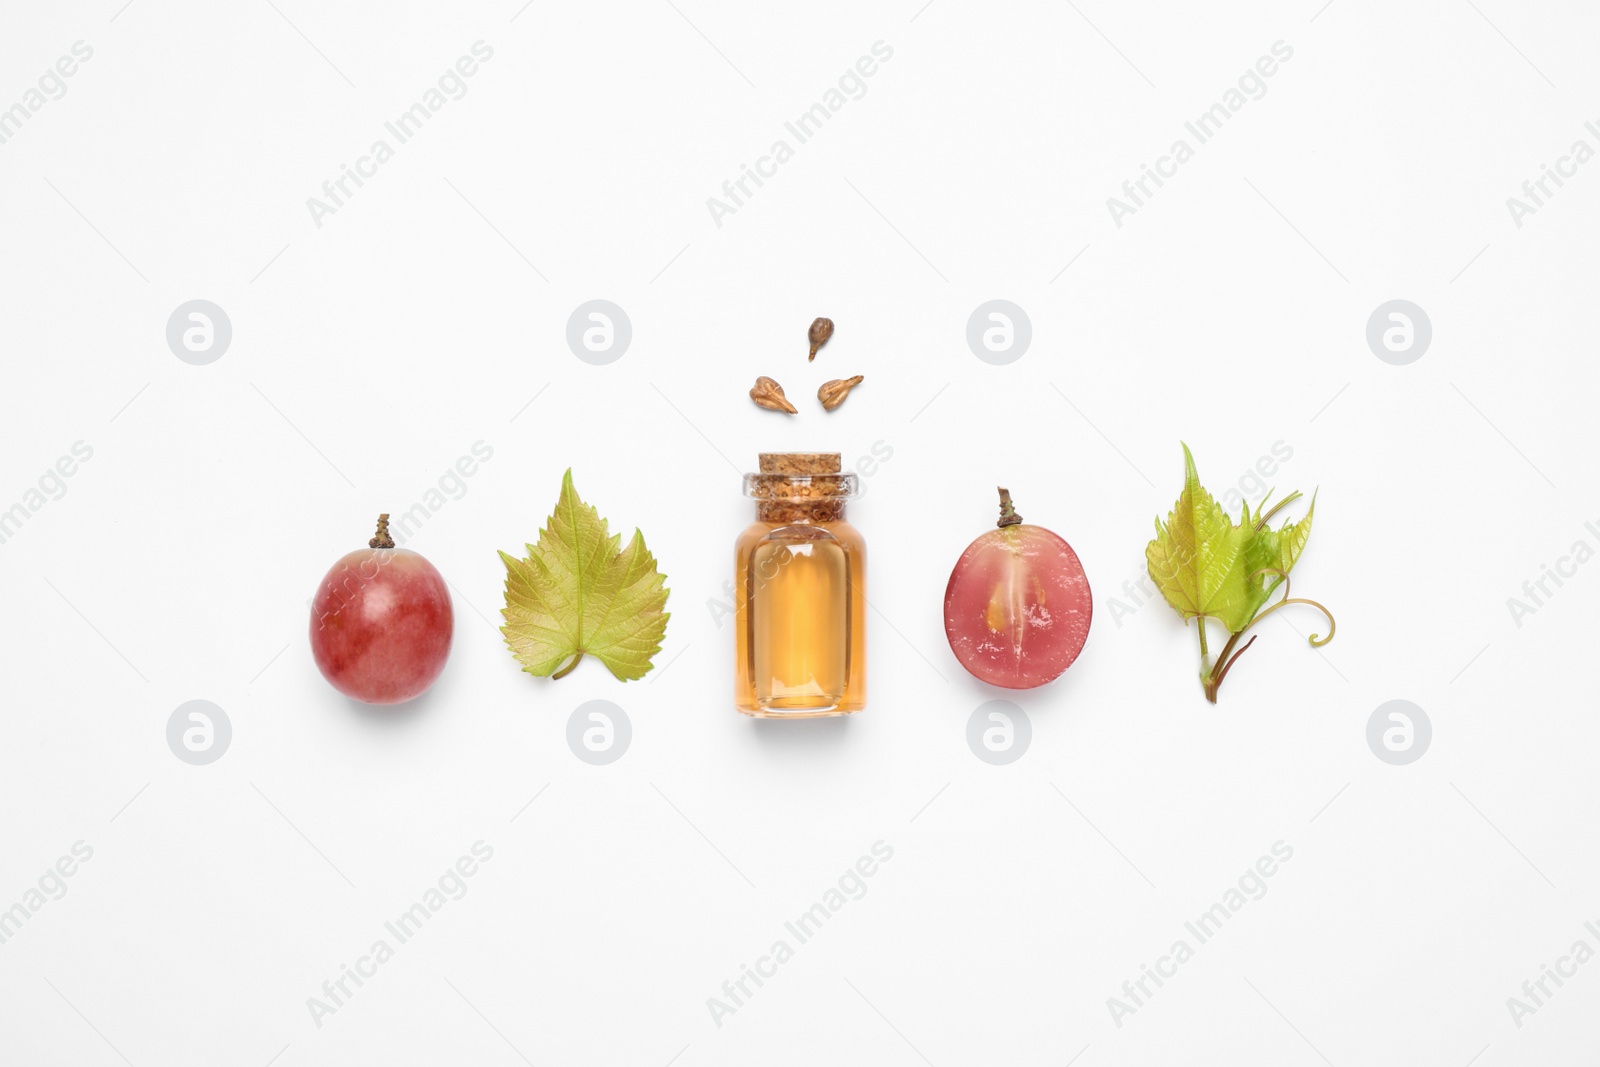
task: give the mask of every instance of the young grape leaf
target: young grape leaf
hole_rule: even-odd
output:
[[[1215,704],[1218,689],[1239,657],[1256,641],[1254,637],[1240,646],[1240,639],[1257,621],[1286,605],[1309,605],[1322,612],[1330,625],[1326,637],[1312,633],[1308,642],[1317,648],[1333,637],[1335,624],[1331,613],[1317,601],[1286,595],[1267,608],[1271,595],[1288,581],[1288,575],[1309,541],[1316,497],[1304,517],[1274,530],[1266,526],[1272,515],[1301,496],[1295,491],[1268,510],[1270,491],[1253,512],[1248,501],[1242,504],[1239,524],[1234,524],[1199,481],[1192,455],[1185,444],[1185,485],[1165,525],[1156,519],[1156,538],[1146,546],[1148,571],[1169,604],[1187,620],[1198,617],[1202,658],[1201,679],[1206,698]],[[1210,657],[1206,637],[1206,619],[1218,619],[1231,633],[1215,660]]]
[[[1253,568],[1248,550],[1255,532],[1248,522],[1236,526],[1199,481],[1192,454],[1185,443],[1185,485],[1165,525],[1156,519],[1157,537],[1148,544],[1146,552],[1149,574],[1169,604],[1187,619],[1199,617],[1216,618],[1234,632],[1245,628],[1259,606],[1259,584],[1248,577]]]
[[[1286,579],[1309,539],[1315,504],[1314,497],[1306,515],[1300,521],[1287,523],[1278,530],[1265,527],[1265,500],[1258,508],[1255,516],[1249,516],[1248,503],[1245,508],[1245,521],[1254,528],[1258,523],[1262,527],[1256,530],[1246,552],[1248,572],[1256,589],[1250,619],[1254,617]],[[1280,503],[1280,507],[1296,499],[1300,494],[1294,493]]]
[[[1285,573],[1290,571],[1304,549],[1310,535],[1315,506],[1315,492],[1306,514],[1303,518],[1295,522],[1287,523],[1277,531],[1279,542],[1279,562],[1275,565]]]
[[[499,553],[507,568],[503,633],[507,644],[526,672],[538,676],[563,676],[586,654],[596,656],[619,680],[638,680],[652,668],[652,657],[659,651],[669,614],[662,611],[669,592],[637,528],[627,547],[619,552],[620,536],[609,535],[607,521],[578,497],[568,468],[556,507],[525,560]]]

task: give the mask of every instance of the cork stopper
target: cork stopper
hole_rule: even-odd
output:
[[[845,500],[859,492],[859,481],[856,474],[843,472],[840,453],[759,453],[759,473],[746,474],[743,482],[746,495],[756,499],[758,518],[763,521],[791,523],[796,522],[826,522],[843,520]]]
[[[841,453],[809,452],[759,453],[759,472],[767,474],[812,475],[817,474],[839,474],[842,469]]]

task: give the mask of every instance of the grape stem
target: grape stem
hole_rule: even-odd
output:
[[[390,534],[388,526],[389,513],[381,513],[378,518],[375,536],[369,540],[369,548],[376,548],[391,549],[395,547],[395,543]]]
[[[1015,511],[1009,490],[1003,487],[998,487],[1000,506],[1000,517],[996,524],[998,529],[1023,523],[1023,518]]]

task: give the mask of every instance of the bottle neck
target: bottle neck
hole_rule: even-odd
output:
[[[843,521],[845,517],[845,500],[841,498],[816,498],[812,499],[757,499],[757,521],[783,524],[804,523],[818,524]]]
[[[859,491],[859,481],[855,472],[842,472],[838,453],[762,453],[761,458],[762,471],[744,476],[744,494],[756,500],[758,521],[779,524],[803,523],[818,524],[843,521],[846,501]]]

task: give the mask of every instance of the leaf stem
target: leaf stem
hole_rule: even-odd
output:
[[[582,660],[584,656],[583,652],[579,651],[573,660],[568,665],[551,675],[552,680],[558,680],[566,676],[572,672]]]
[[[1217,661],[1218,670],[1213,671],[1209,662],[1203,663],[1202,682],[1208,702],[1215,703],[1222,679],[1231,663],[1229,656],[1243,631],[1231,635],[1219,654]]]
[[[1220,668],[1213,672],[1209,670],[1203,672],[1202,679],[1208,701],[1215,703],[1217,694],[1226,675],[1242,653],[1256,640],[1255,636],[1235,653],[1233,650],[1239,639],[1258,623],[1277,610],[1289,604],[1302,604],[1314,607],[1323,613],[1329,623],[1329,632],[1326,636],[1311,634],[1308,642],[1314,647],[1321,647],[1331,641],[1336,631],[1336,624],[1330,611],[1319,602],[1305,598],[1288,598],[1287,575],[1278,570],[1285,588],[1285,597],[1265,610],[1258,613],[1242,630],[1232,634],[1220,653],[1217,662]]]
[[[1217,673],[1209,693],[1214,704],[1215,696],[1227,674],[1242,655],[1255,641],[1259,635],[1250,637],[1251,639],[1224,661],[1219,659],[1222,664],[1221,668]],[[1229,648],[1234,643],[1230,639]]]

